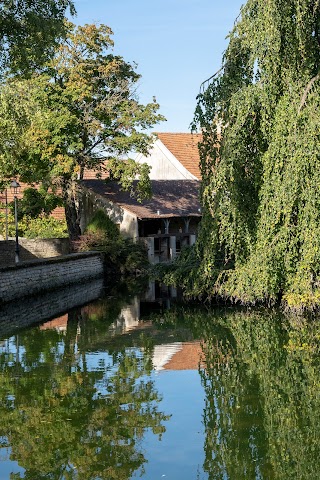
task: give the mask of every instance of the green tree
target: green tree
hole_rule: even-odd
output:
[[[72,237],[78,236],[80,232],[75,205],[76,179],[81,179],[85,168],[103,169],[106,159],[109,167],[125,189],[133,189],[133,181],[138,174],[140,178],[136,192],[139,198],[150,194],[150,184],[148,180],[149,167],[138,165],[132,160],[122,161],[125,156],[134,151],[147,152],[153,137],[146,131],[164,118],[157,113],[159,105],[154,101],[145,105],[139,103],[136,90],[140,75],[136,73],[136,67],[110,52],[113,46],[111,29],[104,25],[88,25],[77,27],[68,23],[68,38],[59,47],[53,60],[49,62],[43,72],[34,74],[30,80],[12,80],[3,87],[0,108],[3,140],[0,149],[0,178],[5,179],[14,173],[27,182],[40,182],[59,185],[62,189],[69,231]]]
[[[15,72],[25,73],[37,67],[47,60],[48,56],[52,55],[54,47],[59,39],[65,34],[65,27],[64,20],[67,9],[70,9],[71,13],[75,13],[72,0],[2,0],[0,3],[0,69],[9,69]]]
[[[275,303],[282,299],[283,303],[291,308],[312,308],[320,304],[320,230],[319,162],[320,121],[319,106],[320,90],[320,3],[315,0],[291,0],[279,1],[247,0],[229,36],[229,45],[224,56],[222,69],[203,88],[198,100],[193,128],[202,127],[203,141],[200,150],[203,183],[202,187],[203,221],[197,249],[198,265],[190,277],[189,293],[217,295],[245,303],[266,302]]]
[[[61,205],[61,199],[56,195],[52,193],[42,190],[38,190],[30,187],[31,188],[26,188],[23,192],[23,197],[18,203],[18,215],[19,221],[23,216],[28,216],[32,218],[38,218],[41,214],[48,215],[57,207]],[[12,212],[14,212],[14,205],[10,205],[12,209]]]

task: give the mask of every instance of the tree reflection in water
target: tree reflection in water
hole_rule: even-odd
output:
[[[169,418],[158,410],[158,405],[161,400],[153,382],[149,377],[152,365],[147,344],[144,352],[135,348],[126,348],[122,345],[109,350],[97,350],[97,342],[101,343],[106,336],[108,322],[115,318],[93,312],[84,319],[79,308],[69,315],[66,333],[62,334],[55,330],[31,329],[11,338],[9,348],[4,348],[0,358],[0,435],[2,446],[10,449],[10,459],[18,462],[25,470],[24,474],[11,474],[11,479],[49,480],[129,479],[135,471],[142,472],[146,461],[141,446],[141,441],[146,429],[150,429],[160,438],[165,429],[163,422]]]
[[[206,394],[204,417],[206,436],[205,444],[206,458],[204,468],[209,474],[209,479],[290,479],[313,480],[319,477],[320,465],[320,439],[319,350],[320,328],[319,323],[287,318],[266,311],[253,313],[230,313],[206,320],[202,325],[205,331],[204,340],[204,349],[206,360],[206,369],[200,371]]]
[[[205,393],[205,405],[203,416],[205,435],[204,445],[205,457],[203,472],[207,474],[209,480],[238,480],[267,479],[286,480],[290,479],[313,480],[319,478],[320,464],[320,341],[320,326],[317,319],[309,320],[304,318],[287,317],[276,312],[267,310],[243,311],[236,309],[218,309],[206,312],[183,309],[162,315],[162,323],[190,325],[195,337],[202,338],[203,355],[199,370]]]
[[[22,332],[11,338],[7,349],[4,344],[0,358],[0,440],[25,472],[10,475],[11,480],[23,478],[30,480],[126,480],[143,473],[148,455],[143,439],[146,431],[151,431],[160,438],[165,429],[164,424],[170,418],[159,410],[160,398],[151,374],[154,342],[201,340],[203,354],[199,366],[205,401],[203,413],[204,437],[197,437],[205,452],[203,468],[198,470],[198,478],[220,480],[316,480],[320,469],[320,394],[319,346],[320,324],[315,320],[287,317],[271,311],[240,311],[236,309],[217,309],[210,311],[182,308],[155,315],[148,328],[142,326],[126,335],[119,335],[120,321],[114,327],[113,321],[120,318],[121,305],[113,299],[98,302],[89,307],[73,310],[69,315],[65,333],[38,327]],[[186,440],[178,438],[182,446]]]

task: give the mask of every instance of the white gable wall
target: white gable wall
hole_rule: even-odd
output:
[[[140,154],[137,155],[136,160],[139,163],[146,163],[151,166],[150,179],[155,180],[179,180],[183,179],[194,180],[198,179],[188,171],[167,148],[158,138],[155,142],[148,156]]]

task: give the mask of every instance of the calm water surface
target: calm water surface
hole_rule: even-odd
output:
[[[122,480],[142,478],[146,480],[277,479],[317,480],[320,475],[320,419],[319,322],[281,316],[277,312],[172,307],[169,311],[157,304],[156,312],[151,313],[146,302],[110,295],[83,306],[63,312],[54,299],[46,298],[46,306],[39,300],[3,307],[0,313],[0,480]],[[61,310],[55,318],[45,319],[48,305]],[[37,322],[35,326],[19,329],[19,318],[25,325],[30,321]]]

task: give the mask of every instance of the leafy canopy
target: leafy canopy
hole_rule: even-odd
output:
[[[34,74],[30,80],[13,79],[7,82],[1,89],[1,131],[3,140],[0,153],[11,174],[18,174],[27,181],[36,181],[40,179],[69,179],[82,177],[84,168],[102,169],[106,158],[116,160],[135,150],[146,152],[152,140],[151,136],[143,132],[164,118],[157,113],[159,106],[155,101],[146,105],[139,103],[136,93],[137,83],[140,77],[135,70],[135,66],[125,62],[123,58],[108,52],[113,46],[110,28],[104,25],[86,25],[80,28],[68,23],[69,32],[68,37],[64,43],[60,45],[53,60],[49,62],[43,72]],[[1,173],[3,178],[6,174],[6,166],[2,165]]]
[[[31,71],[43,63],[52,55],[54,47],[65,32],[65,26],[64,21],[66,12],[69,8],[71,14],[76,14],[72,0],[2,0],[0,3],[0,70],[9,69],[14,72],[26,73]]]
[[[87,25],[76,27],[69,22],[67,39],[57,49],[54,58],[45,65],[41,72],[35,72],[30,79],[10,79],[2,86],[0,94],[0,180],[4,181],[16,175],[28,183],[39,182],[62,187],[64,199],[67,205],[74,192],[73,182],[82,177],[86,168],[102,173],[106,168],[111,169],[124,188],[133,190],[133,180],[140,175],[137,194],[139,198],[150,195],[149,170],[143,165],[138,165],[131,161],[122,161],[133,152],[147,152],[153,138],[147,131],[155,124],[165,118],[158,113],[159,106],[155,100],[145,105],[140,103],[136,91],[140,76],[136,71],[136,66],[127,62],[121,57],[112,53],[113,42],[111,29],[105,25]]]
[[[318,0],[291,0],[280,1],[247,0],[229,36],[229,45],[225,53],[221,70],[205,84],[198,98],[193,128],[202,128],[203,142],[200,147],[202,178],[202,199],[204,214],[200,236],[197,247],[198,265],[189,277],[188,292],[194,294],[218,295],[246,303],[265,302],[274,303],[281,299],[291,308],[312,308],[320,302],[320,230],[319,164],[320,116],[319,111],[320,75],[320,4]]]

